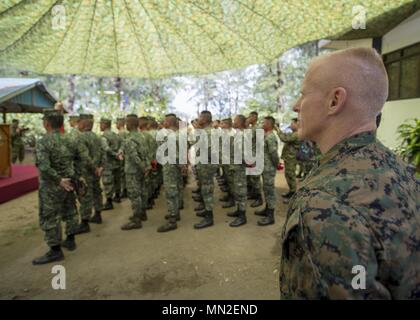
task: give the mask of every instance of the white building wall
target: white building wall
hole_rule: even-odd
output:
[[[416,99],[412,99],[398,100],[386,102],[383,111],[382,122],[377,134],[379,140],[380,140],[388,147],[392,149],[396,148],[400,142],[397,135],[397,129],[399,125],[415,118],[420,118],[420,98]],[[383,36],[382,43],[382,53],[385,54],[419,42],[420,42],[420,10],[419,10],[392,30]]]

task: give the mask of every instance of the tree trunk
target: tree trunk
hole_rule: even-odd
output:
[[[68,111],[72,111],[74,110],[75,94],[75,75],[70,75],[68,79],[69,91],[68,101],[67,105]]]

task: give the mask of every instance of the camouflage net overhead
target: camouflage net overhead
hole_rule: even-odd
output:
[[[45,0],[2,0],[0,4],[0,64],[47,74],[87,74],[97,76],[112,76],[150,78],[159,78],[177,75],[194,74],[205,74],[223,70],[234,69],[254,64],[269,62],[288,49],[308,41],[342,35],[346,38],[361,38],[383,33],[383,26],[392,26],[395,14],[407,16],[420,1],[394,0],[367,0],[359,2],[366,8],[367,30],[360,30],[352,36],[353,7],[360,1],[314,0],[152,0],[65,0],[61,1]],[[382,30],[374,30],[375,25]]]

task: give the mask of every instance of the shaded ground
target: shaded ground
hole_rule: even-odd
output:
[[[43,234],[38,226],[38,208],[37,191],[0,205],[0,299],[278,299],[279,234],[285,217],[285,206],[281,204],[280,193],[286,190],[283,175],[279,173],[277,179],[278,205],[276,216],[276,224],[268,227],[257,227],[253,208],[248,209],[248,224],[239,228],[230,228],[227,223],[233,220],[225,215],[231,209],[222,209],[220,202],[216,201],[215,216],[215,227],[196,231],[191,226],[199,220],[193,210],[195,205],[190,196],[194,184],[188,185],[185,194],[185,206],[177,231],[161,234],[155,231],[162,222],[166,207],[163,191],[154,209],[148,213],[149,219],[141,230],[121,231],[120,227],[129,216],[130,205],[128,199],[117,205],[115,210],[103,212],[104,224],[92,226],[92,232],[77,237],[78,249],[72,252],[64,251],[66,259],[60,262],[66,269],[66,290],[53,290],[51,286],[53,275],[51,271],[52,265],[32,266],[31,259],[46,252],[47,247],[43,241]],[[216,199],[222,195],[216,186]]]

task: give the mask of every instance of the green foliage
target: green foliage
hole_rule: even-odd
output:
[[[397,150],[405,160],[415,165],[416,167],[417,174],[420,175],[420,119],[414,119],[414,124],[408,124],[406,123],[399,126],[398,129],[399,138],[402,140],[401,144]]]

